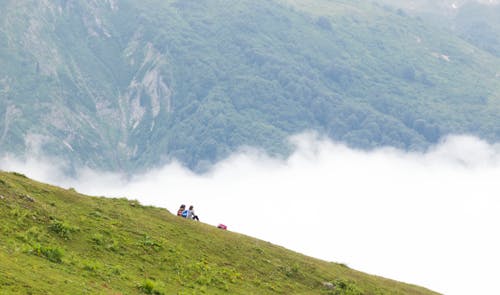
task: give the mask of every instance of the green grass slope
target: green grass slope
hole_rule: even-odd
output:
[[[317,260],[253,238],[219,229],[202,223],[188,221],[173,215],[164,209],[142,206],[137,201],[84,196],[71,189],[67,190],[33,181],[20,174],[0,172],[0,294],[7,294],[437,294],[423,288],[369,275],[350,269],[344,265]]]

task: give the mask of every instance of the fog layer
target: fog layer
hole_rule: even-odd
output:
[[[212,224],[225,223],[229,229],[275,243],[308,255],[331,261],[344,263],[358,270],[427,287],[446,294],[500,294],[500,287],[496,282],[500,260],[500,239],[498,234],[500,222],[500,146],[488,144],[472,137],[449,137],[426,153],[411,153],[389,148],[368,152],[350,149],[343,145],[320,138],[313,134],[304,134],[292,138],[291,142],[297,146],[296,151],[286,160],[273,159],[258,151],[246,149],[217,164],[208,174],[197,175],[175,163],[145,174],[126,179],[119,175],[82,169],[77,179],[65,177],[54,159],[32,159],[21,161],[5,157],[0,164],[0,169],[20,172],[35,179],[65,187],[73,187],[85,194],[137,199],[143,204],[161,206],[174,213],[180,204],[193,205],[202,222]]]

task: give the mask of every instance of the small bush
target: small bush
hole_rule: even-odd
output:
[[[66,240],[72,239],[71,238],[71,233],[78,231],[79,229],[68,224],[57,220],[54,220],[49,227],[49,230],[57,234],[62,238]]]
[[[162,295],[166,294],[162,291],[158,289],[160,289],[159,284],[154,281],[150,279],[145,279],[139,286],[138,284],[138,289],[142,291],[142,292],[146,294]]]
[[[151,250],[159,251],[162,247],[162,245],[151,237],[147,235],[145,235],[142,240],[139,241],[139,245],[140,245],[146,250],[153,249]]]
[[[97,245],[102,245],[104,242],[104,238],[102,234],[97,233],[92,236],[92,242],[96,244]]]
[[[297,264],[292,265],[294,266],[284,266],[279,268],[281,272],[282,272],[288,277],[292,278],[296,278],[303,277],[302,273],[300,272],[299,265]]]
[[[89,260],[85,260],[83,263],[83,269],[89,272],[93,272],[94,273],[102,269],[102,264],[96,261]]]
[[[355,283],[355,282],[347,280],[339,279],[338,279],[333,282],[334,289],[330,291],[331,292],[327,294],[338,295],[361,295],[363,294],[358,288]]]
[[[60,248],[56,247],[46,247],[39,244],[35,244],[31,250],[30,252],[35,255],[46,258],[47,259],[52,262],[58,263],[62,263],[63,252]]]

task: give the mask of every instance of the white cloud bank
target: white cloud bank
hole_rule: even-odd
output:
[[[181,203],[193,204],[202,221],[211,224],[225,223],[232,230],[272,242],[303,253],[329,261],[342,262],[357,270],[423,286],[447,294],[500,294],[500,286],[497,282],[500,265],[500,145],[491,145],[471,137],[450,137],[427,153],[409,153],[389,148],[368,152],[353,150],[342,145],[307,134],[292,138],[298,148],[288,160],[276,160],[254,150],[236,154],[215,166],[211,173],[197,176],[175,163],[128,180],[114,174],[103,174],[85,169],[76,180],[64,177],[50,162],[33,160],[22,162],[3,158],[0,166],[3,170],[18,171],[38,180],[76,189],[89,195],[123,196],[140,200],[143,204],[161,206],[175,213]]]

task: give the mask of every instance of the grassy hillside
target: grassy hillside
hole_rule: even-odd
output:
[[[35,182],[20,174],[0,172],[0,294],[350,294],[436,294],[426,289],[358,272],[343,265],[318,260],[298,254],[272,244],[201,223],[189,221],[175,216],[163,209],[143,206],[136,201],[84,196],[72,190],[67,190]]]
[[[499,57],[442,28],[399,10],[369,1],[241,0],[190,0],[50,1],[8,0],[0,14],[0,152],[20,155],[44,153],[63,159],[75,166],[131,171],[149,168],[175,158],[194,170],[201,170],[244,145],[262,147],[272,154],[284,154],[289,150],[285,139],[290,135],[312,129],[333,139],[363,148],[390,146],[411,150],[424,149],[448,133],[470,133],[491,141],[500,140],[498,120],[500,105]]]

